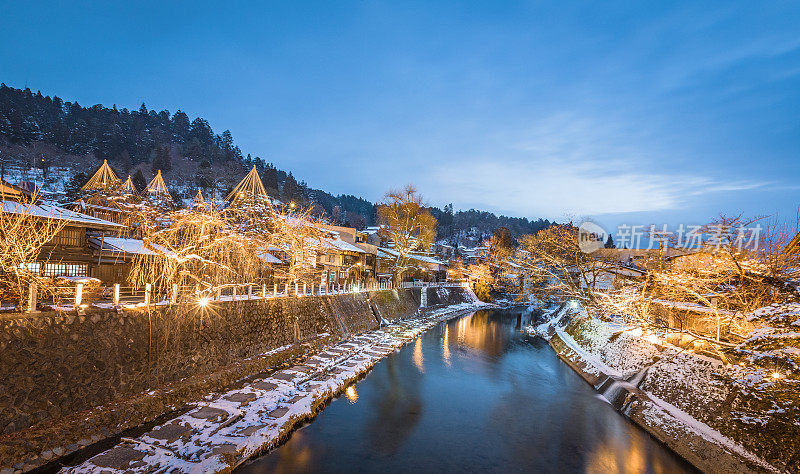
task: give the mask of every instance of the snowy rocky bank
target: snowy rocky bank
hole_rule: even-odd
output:
[[[65,468],[64,472],[214,472],[229,471],[254,455],[275,447],[301,423],[314,417],[331,399],[345,390],[347,386],[368,372],[379,361],[439,322],[489,305],[475,301],[437,309],[419,318],[396,322],[376,330],[369,331],[324,349],[303,363],[251,382],[243,387],[209,397],[184,414],[166,422],[135,438],[123,438],[120,443],[76,466]]]
[[[546,323],[528,328],[529,333],[546,338],[561,358],[599,391],[613,406],[702,471],[714,473],[747,472],[798,472],[798,418],[792,409],[797,403],[775,395],[775,384],[793,384],[792,379],[770,381],[763,370],[726,363],[672,346],[653,334],[646,334],[639,328],[627,328],[589,316],[581,309],[563,305],[545,312]],[[795,391],[794,386],[782,388]]]

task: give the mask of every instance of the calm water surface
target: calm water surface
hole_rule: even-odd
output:
[[[644,472],[663,473],[688,472],[691,468],[619,414],[559,359],[546,342],[521,333],[531,318],[529,312],[492,310],[479,312],[439,325],[377,364],[372,372],[329,406],[311,424],[295,432],[284,445],[238,469],[242,473],[271,472],[424,472]]]

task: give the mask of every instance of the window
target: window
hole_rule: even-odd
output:
[[[88,276],[88,264],[51,263],[45,263],[43,276]]]
[[[35,274],[39,274],[40,272],[40,263],[28,263],[26,264],[20,264],[20,268],[27,268],[27,271]]]
[[[83,228],[65,227],[52,239],[51,244],[74,247],[82,247],[85,233]]]

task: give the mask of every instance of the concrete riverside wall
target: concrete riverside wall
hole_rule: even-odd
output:
[[[122,310],[88,309],[84,316],[73,312],[50,312],[26,315],[0,315],[0,414],[0,432],[9,433],[27,428],[36,423],[94,407],[167,384],[186,377],[212,372],[236,361],[325,334],[339,338],[376,328],[379,323],[370,305],[371,300],[386,320],[408,317],[417,312],[420,288],[324,296],[212,302],[205,310],[186,304]],[[470,294],[456,288],[446,300],[447,305],[471,301]]]
[[[594,318],[578,318],[571,320],[568,315],[549,327],[550,344],[559,356],[588,382],[611,399],[612,404],[629,418],[702,471],[708,473],[795,471],[800,461],[800,430],[792,418],[775,409],[774,400],[763,398],[750,391],[737,389],[736,368],[716,360],[685,352],[671,346],[664,346],[634,335],[619,332]],[[620,390],[611,390],[615,380],[621,381]],[[558,333],[555,326],[562,327]]]

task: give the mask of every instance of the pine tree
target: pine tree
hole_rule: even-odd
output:
[[[605,248],[610,249],[615,249],[616,247],[613,241],[612,235],[610,234],[609,233],[608,238],[604,246]]]
[[[269,163],[264,170],[262,174],[262,181],[268,193],[273,196],[277,197],[279,188],[278,183],[278,176],[277,169]]]
[[[133,175],[132,179],[133,183],[136,187],[139,192],[143,191],[147,187],[147,183],[141,169],[137,169],[136,173]]]
[[[189,138],[190,128],[190,124],[188,116],[184,112],[179,109],[175,113],[172,118],[171,124],[172,138],[176,143],[185,143]]]
[[[67,184],[64,187],[66,198],[69,201],[74,201],[79,196],[81,188],[88,180],[88,178],[85,173],[79,172],[71,177]]]
[[[282,196],[283,200],[287,203],[295,202],[296,203],[301,201],[301,193],[300,188],[293,176],[289,172],[284,183]]]
[[[163,172],[167,172],[172,169],[170,151],[169,145],[162,145],[158,147],[157,146],[152,163],[152,171],[155,175],[160,169]]]

